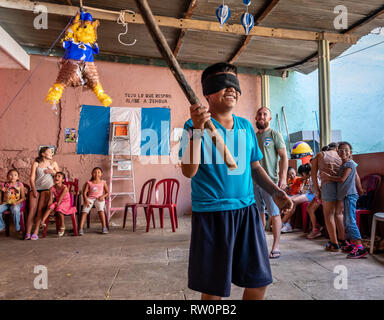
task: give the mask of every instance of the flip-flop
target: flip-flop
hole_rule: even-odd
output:
[[[281,253],[279,250],[272,250],[270,253],[269,258],[272,259],[276,259],[280,257]]]
[[[29,239],[32,240],[38,240],[39,238],[37,234],[32,234],[31,238]]]
[[[29,233],[28,232],[25,236],[24,240],[30,240],[31,238],[31,234]]]

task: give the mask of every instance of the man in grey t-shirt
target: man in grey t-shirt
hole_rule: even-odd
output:
[[[276,184],[284,191],[286,187],[288,164],[288,159],[284,141],[281,134],[270,128],[270,121],[272,120],[270,108],[262,107],[257,112],[255,120],[258,131],[256,135],[257,137],[259,147],[263,154],[263,159],[259,161],[261,165],[275,184]],[[254,187],[255,197],[258,209],[265,225],[265,206],[272,222],[273,242],[270,258],[279,258],[280,256],[279,243],[282,223],[279,209],[275,203],[272,196],[267,193],[255,183]]]

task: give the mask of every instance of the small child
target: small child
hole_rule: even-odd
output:
[[[15,169],[10,169],[7,174],[7,182],[2,184],[1,189],[3,193],[3,198],[0,207],[0,232],[5,231],[5,224],[3,218],[3,212],[10,210],[12,214],[15,227],[19,237],[23,236],[22,235],[22,231],[20,229],[20,211],[22,203],[25,199],[25,192],[23,184],[19,180],[19,172]]]
[[[291,225],[289,221],[292,216],[295,212],[297,205],[308,201],[311,202],[315,197],[312,191],[309,186],[310,186],[310,180],[311,166],[309,163],[304,165],[299,165],[298,172],[301,178],[297,177],[294,179],[300,179],[299,189],[291,198],[294,204],[292,209],[286,213],[282,219],[282,227],[281,232],[284,233],[292,232],[293,230]]]
[[[80,223],[79,232],[80,237],[84,234],[83,227],[87,216],[88,215],[94,204],[97,210],[101,221],[102,227],[102,234],[108,234],[108,229],[106,226],[105,213],[104,215],[105,205],[105,199],[108,195],[109,191],[105,180],[101,180],[102,174],[102,169],[96,166],[92,171],[91,178],[84,186],[83,191],[83,195],[84,205],[82,211],[82,215]]]
[[[64,215],[71,215],[76,213],[76,208],[71,205],[71,196],[67,187],[63,183],[65,180],[65,174],[62,172],[57,172],[54,176],[54,185],[50,189],[48,208],[45,213],[41,221],[41,228],[46,228],[46,221],[51,213],[57,213],[60,218],[60,225],[58,233],[59,237],[63,236],[65,231]],[[35,233],[37,234],[38,230],[36,227]],[[56,200],[53,203],[53,197]]]
[[[303,180],[299,177],[296,176],[296,172],[294,168],[290,167],[288,169],[287,175],[288,179],[287,180],[287,184],[286,191],[288,195],[293,196],[299,194],[301,189],[303,185]]]
[[[360,183],[360,180],[356,171],[356,164],[352,159],[352,147],[350,143],[346,142],[340,142],[338,148],[338,153],[342,161],[338,176],[333,176],[326,174],[328,178],[332,181],[338,182],[337,191],[337,200],[344,200],[344,225],[347,236],[351,242],[342,248],[343,251],[349,253],[346,258],[355,259],[362,258],[368,254],[368,250],[362,246],[360,231],[356,223],[356,204],[358,197],[358,192],[356,186],[356,181],[359,191],[363,191]]]

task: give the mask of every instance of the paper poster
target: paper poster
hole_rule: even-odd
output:
[[[77,138],[76,129],[74,128],[65,128],[65,142],[70,143],[75,143],[77,142]]]

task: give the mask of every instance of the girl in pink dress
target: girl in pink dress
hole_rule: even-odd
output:
[[[60,225],[59,229],[58,236],[63,236],[65,231],[64,215],[71,215],[76,213],[76,207],[71,205],[71,196],[67,187],[63,183],[65,179],[65,174],[61,172],[57,172],[54,177],[54,185],[50,189],[50,198],[47,211],[45,213],[42,219],[41,227],[43,228],[47,227],[45,222],[51,213],[54,212],[58,214],[60,218]],[[53,203],[53,197],[56,200]]]

